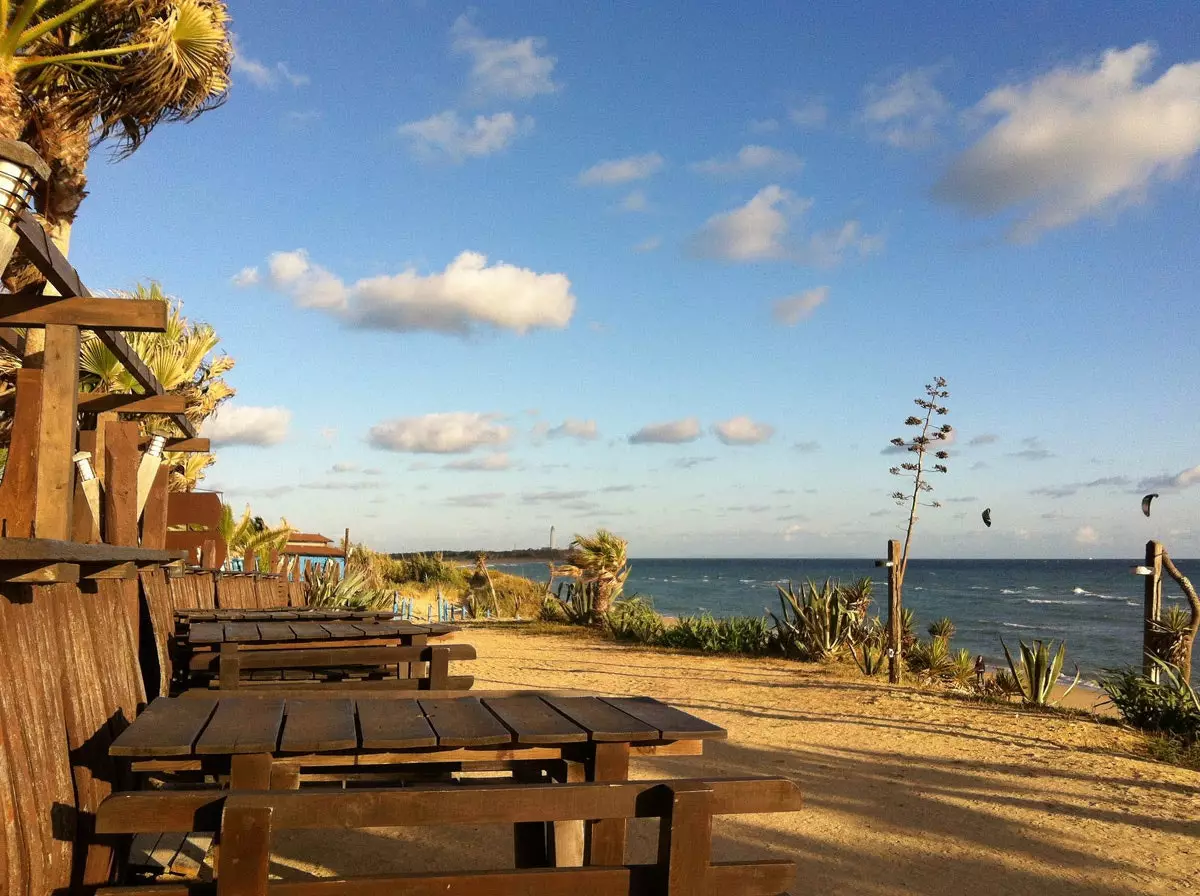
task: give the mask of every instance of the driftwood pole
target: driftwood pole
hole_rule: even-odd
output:
[[[888,601],[888,612],[887,621],[889,652],[889,682],[896,684],[901,683],[903,670],[902,653],[902,623],[900,577],[900,541],[889,539],[887,551]]]
[[[1163,563],[1163,546],[1159,543],[1152,540],[1147,542],[1145,564],[1151,572],[1145,576],[1143,642],[1143,674],[1156,683],[1160,681],[1160,670],[1150,657],[1160,655],[1157,646],[1160,640],[1157,628],[1161,615]]]

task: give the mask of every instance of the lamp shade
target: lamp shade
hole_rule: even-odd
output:
[[[10,225],[27,208],[35,183],[49,178],[50,170],[46,162],[26,144],[18,141],[0,139],[0,225]]]

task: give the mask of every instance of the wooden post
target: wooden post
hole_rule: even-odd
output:
[[[348,526],[345,530],[343,545],[343,560],[347,561],[349,556],[350,542],[349,530]]]
[[[78,375],[80,340],[78,327],[64,324],[47,325],[43,368],[42,401],[38,432],[34,531],[35,537],[70,540],[72,533],[75,469],[71,458],[75,452],[77,419]]]
[[[900,541],[889,539],[887,552],[888,600],[888,614],[887,619],[889,658],[889,682],[895,684],[901,683],[903,675],[902,644],[902,615],[900,577]]]
[[[42,370],[21,369],[16,371],[16,399],[14,405],[9,453],[3,479],[0,483],[0,518],[3,528],[0,532],[10,538],[32,538],[36,501],[36,478],[39,423],[41,400]]]
[[[138,545],[138,532],[136,498],[139,456],[138,445],[138,425],[134,423],[112,423],[104,427],[105,476],[103,533],[105,543],[112,545],[133,546]],[[46,355],[49,360],[49,342]]]
[[[1152,540],[1147,542],[1146,548],[1145,565],[1151,569],[1151,574],[1145,577],[1143,643],[1143,674],[1156,683],[1160,681],[1160,669],[1150,658],[1158,655],[1157,647],[1161,640],[1155,624],[1160,621],[1161,615],[1163,560],[1163,546],[1159,543]]]
[[[169,478],[169,468],[163,464],[158,471],[142,515],[141,524],[141,543],[144,548],[165,549],[166,543]]]

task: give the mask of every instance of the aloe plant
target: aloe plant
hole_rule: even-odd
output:
[[[1056,702],[1051,699],[1054,686],[1061,672],[1066,652],[1066,641],[1060,642],[1057,651],[1053,651],[1053,641],[1048,644],[1039,639],[1034,641],[1033,646],[1026,645],[1023,641],[1019,642],[1021,660],[1019,668],[1002,638],[1001,641],[1005,656],[1022,698],[1027,705],[1050,706]],[[1076,665],[1076,677],[1059,699],[1065,698],[1079,682],[1081,675]]]
[[[798,595],[790,581],[786,586],[777,586],[781,604],[781,615],[771,614],[775,628],[773,635],[784,654],[811,660],[827,660],[839,655],[849,640],[857,619],[855,611],[850,608],[840,588],[829,579],[820,588],[811,580],[802,585]]]

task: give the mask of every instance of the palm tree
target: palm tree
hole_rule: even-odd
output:
[[[570,546],[568,561],[580,571],[579,581],[584,587],[593,589],[594,601],[592,609],[596,619],[601,620],[621,592],[630,571],[627,561],[627,541],[604,529],[600,529],[592,536],[576,535]]]
[[[225,0],[0,0],[0,137],[26,141],[51,167],[51,176],[39,194],[39,210],[49,234],[64,254],[68,252],[71,226],[86,192],[86,167],[93,147],[115,138],[122,156],[134,152],[154,128],[162,122],[191,120],[222,102],[229,88],[229,72],[233,51]],[[17,254],[6,273],[5,281],[12,290],[39,281],[42,277]],[[39,357],[44,345],[44,332],[36,329],[27,337],[26,356]]]
[[[244,514],[240,521],[235,522],[232,506],[222,503],[222,513],[219,530],[226,543],[229,558],[241,558],[249,551],[256,557],[258,570],[268,570],[271,549],[279,551],[285,547],[293,531],[287,521],[283,519],[281,526],[273,528],[266,525],[262,517],[252,516],[249,505],[246,506]]]

